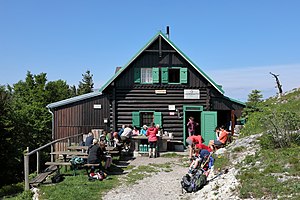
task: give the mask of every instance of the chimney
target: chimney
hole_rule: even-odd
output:
[[[115,73],[116,73],[123,67],[118,66],[117,68],[116,66]]]
[[[166,29],[166,33],[168,40],[170,36],[170,34],[169,25],[168,27],[167,25]]]

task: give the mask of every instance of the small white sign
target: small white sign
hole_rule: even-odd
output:
[[[166,90],[155,90],[155,94],[166,94]]]
[[[101,104],[94,104],[93,108],[94,106],[94,109],[101,109]]]
[[[174,116],[175,114],[175,112],[169,112],[170,117],[171,116]]]
[[[175,105],[169,105],[168,108],[169,106],[169,110],[175,110]]]
[[[200,99],[200,90],[198,89],[185,89],[184,92],[184,99]]]

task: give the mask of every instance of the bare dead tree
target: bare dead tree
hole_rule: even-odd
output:
[[[280,76],[275,74],[271,72],[269,73],[275,78],[277,86],[276,87],[278,88],[279,94],[278,92],[279,96],[280,97],[281,97],[283,92],[282,88],[282,84],[281,86],[278,76]]]

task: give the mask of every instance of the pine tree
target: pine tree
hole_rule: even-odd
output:
[[[92,92],[93,90],[94,83],[93,82],[93,78],[92,80],[93,75],[91,74],[89,70],[87,70],[85,74],[82,74],[82,81],[79,82],[78,91],[77,89],[77,94],[80,95]]]
[[[255,111],[259,111],[259,105],[262,101],[263,95],[262,96],[261,91],[254,89],[256,90],[252,90],[250,94],[248,95],[248,99],[246,103],[246,106],[243,111],[243,117],[245,117],[247,118],[249,114],[255,112]]]

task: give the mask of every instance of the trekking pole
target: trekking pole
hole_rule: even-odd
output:
[[[210,157],[213,153],[214,152],[210,152],[210,153],[204,164],[201,165],[201,169],[202,168],[206,165],[210,158]]]
[[[210,182],[212,181],[223,174],[229,173],[227,172],[230,170],[226,169],[222,171],[214,177],[211,179],[207,181]]]

